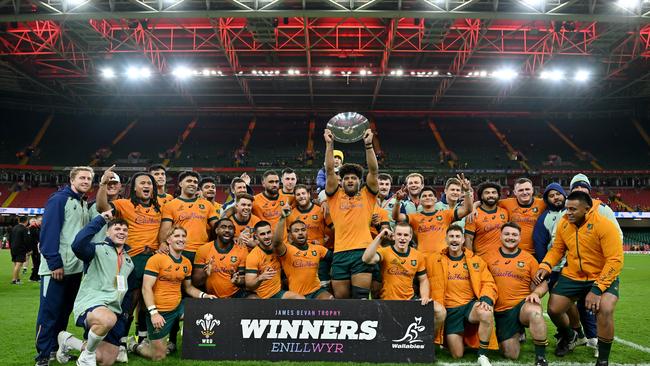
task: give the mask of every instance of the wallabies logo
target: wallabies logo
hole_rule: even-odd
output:
[[[522,270],[525,266],[525,262],[523,261],[518,261],[517,263],[517,267],[520,268],[522,268]]]
[[[230,259],[231,263],[236,263],[238,258],[236,257],[238,256],[231,256]]]
[[[417,264],[417,260],[411,260],[411,265],[415,267]]]

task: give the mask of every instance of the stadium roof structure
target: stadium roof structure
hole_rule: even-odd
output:
[[[265,0],[0,0],[0,106],[82,112],[132,113],[145,111],[156,113],[325,113],[348,110],[399,115],[485,113],[500,114],[633,111],[648,107],[650,99],[650,1],[556,0],[330,0],[319,1]]]

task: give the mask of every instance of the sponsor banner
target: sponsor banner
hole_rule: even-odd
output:
[[[419,301],[305,300],[281,300],[225,299],[213,300],[185,299],[182,357],[186,359],[211,360],[329,361],[429,363],[434,361],[433,305],[422,306]]]
[[[650,218],[650,212],[614,212],[614,214],[616,218],[635,219],[646,219]]]
[[[44,213],[44,208],[0,208],[0,214],[6,214],[27,215],[40,215]]]

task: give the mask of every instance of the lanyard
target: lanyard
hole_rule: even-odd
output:
[[[123,262],[123,255],[124,249],[123,249],[120,251],[117,250],[117,248],[115,248],[117,256],[117,274],[115,275],[119,275],[121,271],[121,269]]]

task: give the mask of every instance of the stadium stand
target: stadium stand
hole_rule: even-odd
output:
[[[4,134],[4,138],[0,140],[0,158],[3,163],[15,164],[19,161],[16,154],[25,150],[32,142],[48,115],[43,113],[26,113],[16,112],[9,110],[3,111],[3,120],[7,126],[11,126],[11,130],[6,130]],[[39,155],[37,149],[32,155]]]
[[[386,161],[389,167],[409,167],[423,164],[428,166],[439,165],[439,147],[425,120],[421,118],[414,119],[376,120],[379,140],[380,139],[382,148],[386,155]]]
[[[555,125],[574,141],[576,145],[593,155],[604,169],[632,169],[640,167],[648,168],[650,159],[650,151],[630,120],[619,121],[612,129],[612,121],[599,119],[592,120],[578,119],[576,120],[559,120]]]
[[[591,168],[588,162],[580,161],[573,150],[551,131],[543,120],[531,120],[527,121],[508,119],[494,119],[492,121],[507,137],[512,146],[523,153],[531,167],[537,168],[556,169],[570,169]]]
[[[198,119],[197,125],[191,132],[182,147],[180,156],[172,160],[172,166],[228,167],[232,165],[232,153],[238,146],[246,130],[247,122],[247,117],[238,117],[220,116],[218,117],[203,117]]]
[[[145,117],[137,119],[138,123],[110,150],[110,156],[96,164],[101,166],[113,163],[123,166],[141,166],[170,157],[172,166],[228,167],[233,165],[233,153],[241,144],[250,117],[221,115],[210,117],[201,117],[183,144],[178,154],[169,154],[192,117],[187,116]],[[85,164],[92,160],[101,148],[110,148],[111,141],[137,117],[95,117],[59,114],[55,116],[39,145],[31,155],[29,164],[64,166]],[[608,132],[608,120],[585,120],[553,120],[558,128],[580,148],[592,154],[607,169],[646,169],[650,160],[650,151],[631,121],[620,121],[614,131]],[[583,159],[551,130],[544,120],[500,118],[490,119],[513,147],[524,155],[532,170],[547,169],[560,170],[593,169],[588,160]],[[258,167],[307,166],[304,157],[307,143],[308,119],[301,117],[267,117],[258,119],[248,146],[243,166]],[[376,119],[378,134],[385,156],[385,167],[396,168],[425,167],[429,169],[448,169],[447,163],[440,164],[440,148],[424,117],[404,118],[386,117]],[[459,157],[459,168],[482,169],[521,169],[520,165],[509,158],[509,153],[489,128],[485,118],[436,118],[434,121],[447,147]],[[13,121],[12,138],[0,142],[0,163],[9,164],[19,163],[16,153],[24,152],[32,142],[48,115],[40,113],[22,114],[8,112],[6,119]],[[316,165],[321,165],[323,145],[321,131],[326,126],[327,118],[317,117],[314,144]],[[358,145],[341,145],[352,161],[363,161],[363,152]]]
[[[248,146],[248,166],[274,166],[278,167],[287,166],[295,166],[300,163],[298,158],[303,155],[306,148],[307,140],[308,124],[308,120],[295,117],[289,117],[285,119],[264,119],[258,118],[254,132]],[[279,142],[282,148],[278,149]]]

